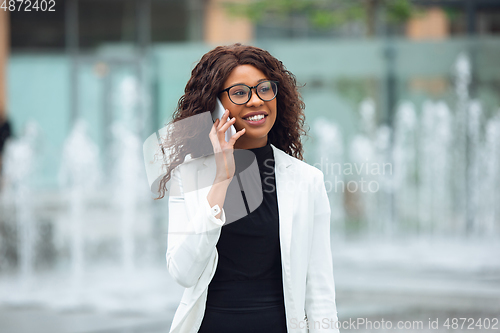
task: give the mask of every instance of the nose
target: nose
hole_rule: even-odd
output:
[[[247,106],[259,106],[263,105],[264,101],[259,98],[256,92],[256,88],[255,88],[251,90],[251,97],[249,101],[247,102]]]

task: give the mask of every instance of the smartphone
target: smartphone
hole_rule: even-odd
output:
[[[216,101],[216,106],[214,112],[212,112],[212,118],[215,123],[216,118],[217,119],[221,119],[225,112],[225,108],[217,96]],[[236,134],[236,130],[232,124],[228,129],[225,134],[225,138],[226,142],[228,142],[232,136]],[[229,116],[228,119],[229,121]]]

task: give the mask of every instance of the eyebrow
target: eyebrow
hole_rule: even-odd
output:
[[[266,78],[262,78],[258,80],[257,83],[257,84],[263,81],[267,81],[270,80]],[[238,82],[240,83],[235,83],[228,85],[231,86],[232,86],[240,84],[244,84],[246,83]]]

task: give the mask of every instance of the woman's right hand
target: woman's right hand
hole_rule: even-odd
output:
[[[235,118],[228,120],[229,116],[229,112],[227,109],[221,119],[217,119],[214,123],[209,135],[213,147],[216,160],[216,165],[217,169],[216,174],[216,180],[221,181],[232,178],[235,172],[235,164],[233,152],[234,150],[234,145],[237,139],[245,133],[245,128],[237,132],[226,143],[225,137],[225,133],[229,128],[229,127],[235,123]]]

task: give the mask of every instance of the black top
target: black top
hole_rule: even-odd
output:
[[[222,227],[220,237],[216,246],[219,254],[218,263],[215,274],[208,289],[207,307],[228,308],[261,308],[269,306],[283,305],[282,271],[279,234],[279,222],[275,175],[275,162],[272,148],[268,141],[265,146],[248,150],[255,154],[259,168],[263,193],[263,200],[260,206],[248,215]],[[236,175],[232,181],[237,181]]]

